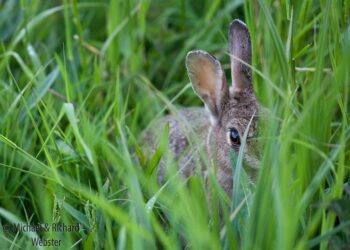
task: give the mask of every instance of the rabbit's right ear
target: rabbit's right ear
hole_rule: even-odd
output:
[[[229,33],[229,44],[231,64],[232,84],[233,91],[239,93],[246,89],[251,87],[252,83],[252,75],[250,66],[252,54],[250,34],[245,24],[245,23],[237,19],[230,24]],[[248,64],[249,66],[245,65]]]
[[[224,72],[219,61],[217,60],[207,52],[199,50],[195,50],[197,51],[192,51],[187,54],[186,62],[187,72],[192,84],[194,89],[197,94],[203,101],[209,109],[212,117],[214,120],[218,120],[222,112],[224,102],[225,102],[229,95],[229,91]]]

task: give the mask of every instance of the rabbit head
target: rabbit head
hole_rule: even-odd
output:
[[[229,32],[229,47],[231,64],[232,86],[227,85],[224,71],[219,61],[207,52],[198,50],[189,52],[186,59],[186,67],[194,90],[204,103],[207,110],[210,121],[210,131],[208,131],[207,146],[210,161],[216,161],[218,168],[218,174],[219,182],[226,191],[232,184],[232,171],[230,159],[230,152],[233,150],[235,154],[238,154],[243,136],[247,128],[247,135],[243,159],[244,164],[256,169],[259,164],[257,143],[254,135],[256,131],[258,104],[255,95],[252,83],[251,62],[251,43],[249,31],[244,23],[238,20],[234,20],[230,25]]]

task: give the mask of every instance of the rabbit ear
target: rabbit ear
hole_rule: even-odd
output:
[[[209,109],[213,118],[218,119],[222,111],[224,102],[228,96],[229,91],[227,86],[224,72],[219,61],[205,51],[198,50],[196,51],[192,51],[187,54],[186,64],[188,75],[192,83],[194,89],[197,94],[203,101]]]
[[[235,92],[242,92],[244,88],[249,88],[252,84],[251,68],[238,61],[241,60],[250,65],[251,65],[251,43],[250,34],[245,24],[237,19],[231,22],[229,30],[229,39],[231,66],[232,82],[233,80],[232,87]]]

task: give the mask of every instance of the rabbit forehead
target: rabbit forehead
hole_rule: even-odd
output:
[[[256,120],[258,106],[255,98],[244,99],[244,101],[240,101],[234,98],[230,98],[224,107],[224,111],[221,118],[221,126],[225,129],[236,128],[242,137],[251,119],[253,118],[252,122],[249,129],[248,137],[251,137],[254,130],[256,126]]]

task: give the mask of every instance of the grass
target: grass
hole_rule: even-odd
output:
[[[63,1],[22,0],[18,1],[0,1],[0,160],[0,249],[36,248],[31,243],[32,237],[62,239],[61,248],[102,249],[145,249],[158,248],[179,249],[186,247],[193,249],[335,249],[350,244],[349,221],[348,197],[344,193],[344,184],[349,181],[350,157],[350,89],[350,38],[349,17],[350,1],[284,1],[261,0],[257,1],[161,1],[157,0]],[[154,172],[149,169],[141,169],[134,163],[135,153],[143,154],[137,139],[154,118],[186,106],[202,105],[190,87],[184,64],[186,53],[192,49],[205,49],[221,60],[229,77],[229,62],[227,38],[228,25],[233,18],[240,18],[246,22],[252,34],[254,85],[259,100],[271,113],[260,139],[263,143],[262,165],[256,186],[246,186],[244,171],[237,160],[235,179],[240,179],[233,201],[224,195],[213,175],[207,192],[202,176],[194,176],[185,183],[175,175],[167,180],[165,185],[156,184]],[[14,223],[64,223],[68,225],[81,223],[79,232],[9,233],[3,227]],[[167,153],[166,143],[162,143],[155,158]],[[224,209],[223,224],[219,220],[219,206],[228,207]],[[176,169],[175,163],[169,162],[169,167]]]

